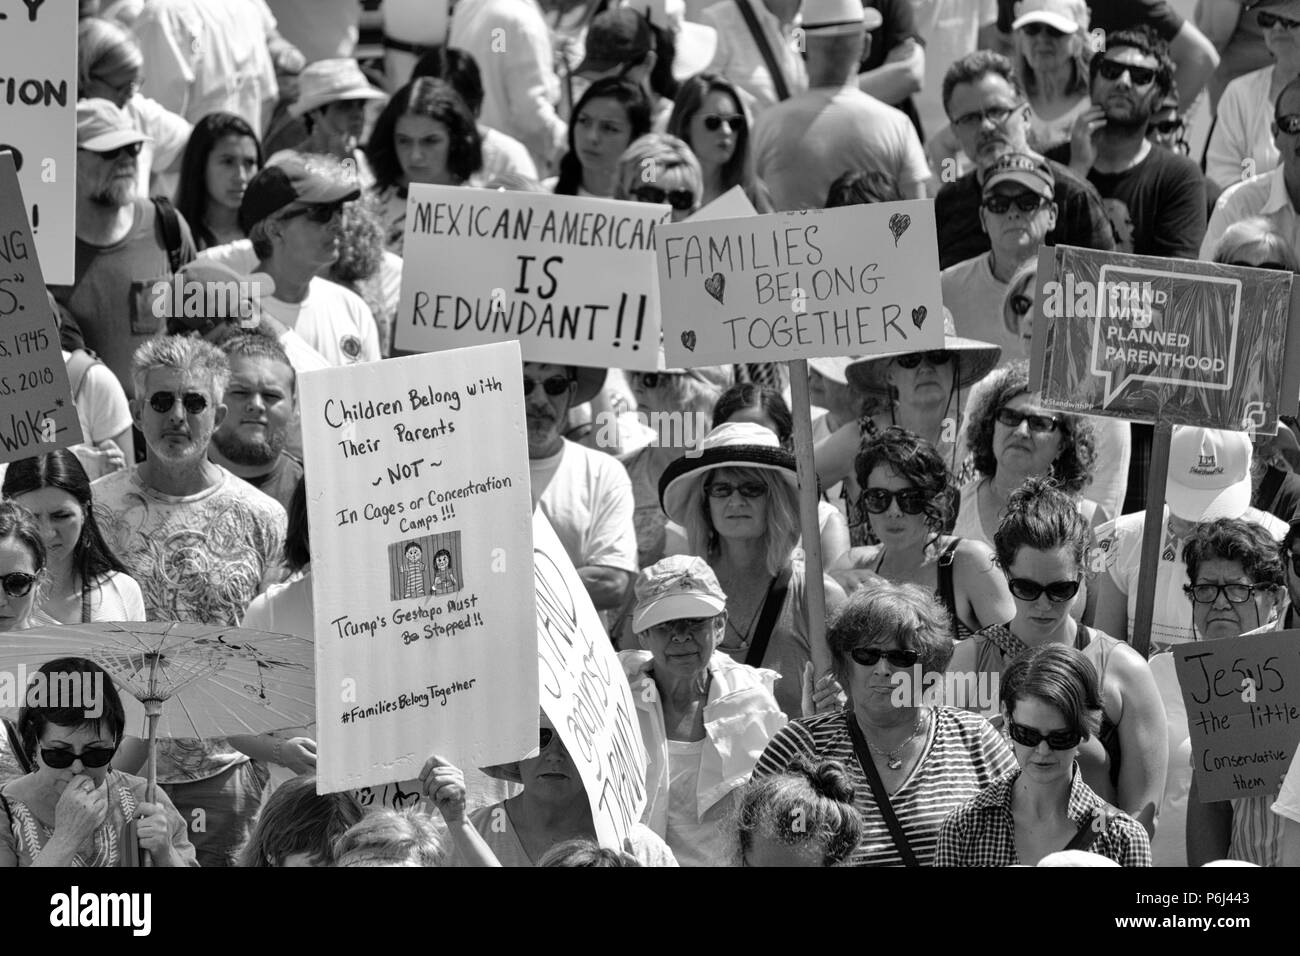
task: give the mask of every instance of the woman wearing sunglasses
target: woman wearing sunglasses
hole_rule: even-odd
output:
[[[879,544],[854,548],[830,569],[831,575],[850,593],[879,576],[896,583],[914,583],[933,591],[948,613],[954,638],[959,640],[986,626],[1010,621],[1015,611],[1003,574],[994,561],[989,545],[943,534],[951,524],[956,495],[950,471],[932,446],[907,431],[893,426],[864,444],[855,464],[860,486],[864,489],[860,498]]]
[[[701,205],[706,205],[736,186],[740,186],[758,213],[774,212],[766,187],[754,174],[750,149],[750,121],[735,86],[718,73],[700,73],[684,81],[678,88],[667,132],[682,139],[698,158],[703,178]]]
[[[957,647],[948,671],[983,687],[988,675],[1005,682],[1008,663],[1026,649],[1058,644],[1076,648],[1089,660],[1099,676],[1101,708],[1099,731],[1080,743],[1078,758],[1084,781],[1097,794],[1126,811],[1153,833],[1165,782],[1168,752],[1165,712],[1150,666],[1129,646],[1101,632],[1077,623],[1069,611],[1084,579],[1090,531],[1073,498],[1044,478],[1033,478],[1013,494],[995,537],[997,559],[1007,577],[1016,615],[1008,626],[988,628]],[[994,701],[982,701],[985,716],[995,717]]]
[[[697,211],[703,202],[703,182],[699,162],[686,143],[674,136],[662,133],[649,133],[635,140],[624,152],[618,162],[617,183],[613,198],[655,204],[671,205],[673,222],[683,221]]]
[[[642,87],[626,79],[608,76],[591,84],[583,94],[574,109],[568,131],[568,150],[560,162],[558,178],[542,182],[556,194],[612,198],[619,185],[619,160],[631,143],[651,130],[651,105]]]
[[[186,823],[160,787],[153,802],[146,802],[147,780],[109,769],[122,740],[126,713],[112,680],[97,664],[82,658],[62,658],[43,664],[34,680],[49,688],[77,688],[71,701],[54,700],[21,708],[16,727],[28,773],[4,786],[0,796],[0,867],[51,866],[139,866],[139,851],[147,851],[156,867],[196,866],[195,851],[188,839]],[[29,699],[36,699],[34,682],[29,688]]]
[[[924,588],[881,581],[875,588],[860,588],[831,622],[828,635],[834,673],[848,694],[849,707],[794,720],[774,736],[754,770],[755,781],[786,771],[799,758],[839,761],[847,770],[854,804],[863,822],[862,840],[847,862],[855,866],[932,865],[939,828],[945,816],[1016,765],[1008,744],[982,716],[962,710],[928,703],[926,675],[942,675],[954,648],[945,611]]]
[[[32,626],[32,621],[39,594],[39,586],[44,579],[48,553],[40,526],[35,517],[28,509],[8,500],[0,500],[0,631],[24,630]]]
[[[1052,853],[1067,849],[1092,852],[1127,867],[1150,867],[1152,862],[1149,835],[1135,819],[1110,805],[1088,786],[1077,762],[1081,746],[1096,736],[1101,702],[1096,670],[1085,655],[1067,646],[1048,644],[1021,653],[1004,671],[1000,688],[1001,707],[1018,766],[953,813],[943,823],[935,856],[936,866],[1033,866]]]

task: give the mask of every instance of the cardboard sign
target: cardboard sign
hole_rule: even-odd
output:
[[[0,462],[14,461],[80,443],[83,436],[60,346],[59,335],[45,289],[44,279],[24,210],[24,202],[11,154],[0,153]]]
[[[943,348],[943,320],[933,202],[909,201],[666,225],[660,228],[657,252],[667,362],[670,368],[848,355],[862,356]]]
[[[40,0],[0,0],[0,51],[5,65],[0,89],[0,151],[12,151],[26,202],[21,216],[30,223],[46,282],[57,286],[74,282],[75,248],[76,117],[78,4]],[[5,219],[5,233],[15,228],[12,218]]]
[[[531,512],[519,348],[506,343],[306,373],[300,378],[317,646],[317,705],[320,793],[415,779],[429,754],[437,752],[459,766],[482,766],[512,760],[536,746],[538,698],[531,555]]]
[[[1178,645],[1173,649],[1175,665],[1190,728],[1194,772],[1202,802],[1276,794],[1300,740],[1300,630],[1285,630],[1243,636],[1238,638]]]
[[[655,230],[671,213],[670,207],[599,199],[426,185],[411,186],[407,210],[401,299],[396,318],[396,348],[423,352],[518,339],[526,361],[654,370],[660,336],[659,307],[654,261]]]
[[[619,661],[584,586],[553,529],[540,510],[535,513],[533,530],[540,696],[542,707],[558,731],[582,778],[590,803],[598,840],[604,846],[620,849],[646,803],[645,777],[648,760],[631,691]]]
[[[700,209],[687,220],[694,222],[747,217],[758,214],[741,186],[736,185]]]
[[[1041,382],[1045,408],[1145,422],[1160,420],[1175,424],[1276,434],[1278,413],[1293,407],[1300,388],[1300,369],[1290,373],[1283,362],[1300,344],[1287,341],[1292,277],[1290,273],[1056,246],[1040,252],[1036,319],[1033,331],[1031,381]]]

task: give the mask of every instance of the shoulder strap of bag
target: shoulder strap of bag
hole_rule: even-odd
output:
[[[1120,811],[1107,804],[1094,810],[1080,826],[1075,835],[1063,849],[1090,852],[1102,833],[1106,832]]]
[[[778,100],[783,101],[790,97],[790,90],[783,72],[777,62],[773,51],[766,35],[762,30],[757,17],[748,0],[736,0],[737,5],[773,80]]]
[[[31,773],[35,769],[27,756],[14,724],[9,718],[3,716],[2,720],[6,734],[10,751],[24,773]]]
[[[164,241],[170,269],[173,274],[181,269],[182,236],[179,223],[179,215],[169,200],[162,196],[156,196],[151,199],[155,207]]]
[[[778,616],[785,599],[793,569],[787,567],[774,577],[769,587],[752,642],[744,663],[752,667],[760,667]]]
[[[892,807],[889,797],[861,730],[854,715],[851,710],[844,713],[857,757],[871,788],[874,800],[884,819],[893,840],[906,866],[914,867],[919,865],[915,855]]]

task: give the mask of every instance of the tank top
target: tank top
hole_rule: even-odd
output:
[[[935,595],[947,611],[950,618],[954,640],[962,640],[976,633],[958,617],[955,590],[953,565],[957,548],[961,542],[962,538],[954,538],[943,550],[938,557],[937,572],[937,587]],[[873,571],[878,574],[885,555],[883,547],[880,556]]]

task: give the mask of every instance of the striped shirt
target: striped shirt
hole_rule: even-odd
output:
[[[1272,812],[1270,807],[1274,799],[1273,795],[1245,798],[1235,798],[1231,799],[1232,813],[1231,838],[1227,859],[1244,861],[1263,867],[1279,867],[1283,819]]]
[[[1017,767],[1011,747],[982,716],[948,707],[936,707],[933,714],[923,752],[909,775],[889,800],[920,866],[933,865],[939,829],[948,813],[967,802],[997,778]],[[904,861],[874,800],[869,782],[857,758],[850,734],[848,720],[856,718],[849,710],[793,720],[771,740],[755,768],[754,778],[783,772],[797,756],[807,756],[815,761],[836,760],[845,765],[854,788],[854,804],[863,821],[863,839],[847,864],[855,866],[901,866]]]

